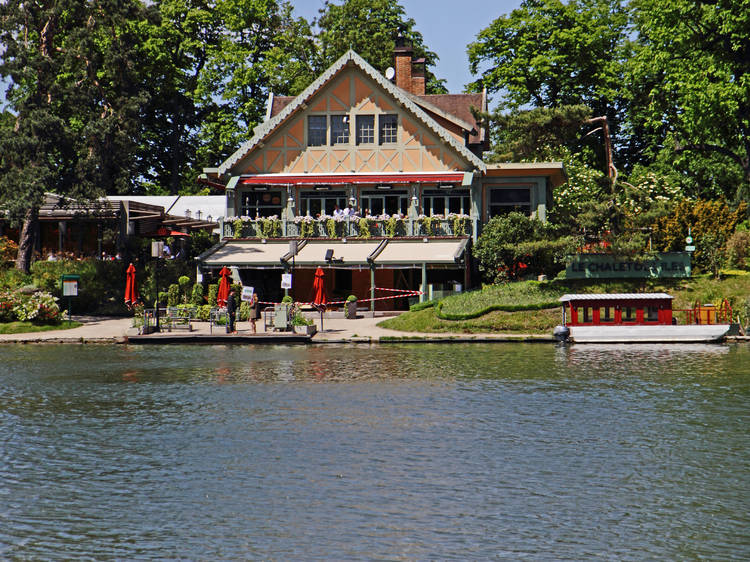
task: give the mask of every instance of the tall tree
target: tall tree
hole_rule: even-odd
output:
[[[156,3],[161,17],[160,22],[146,31],[152,64],[150,75],[151,102],[147,108],[143,156],[148,163],[144,177],[148,192],[161,193],[191,192],[196,189],[195,178],[204,166],[213,166],[225,158],[243,141],[251,137],[253,129],[262,119],[269,91],[281,94],[300,92],[312,79],[314,49],[309,24],[302,18],[294,18],[289,3],[272,0],[162,0]]]
[[[143,99],[134,69],[138,67],[138,39],[130,23],[146,16],[145,8],[135,1],[102,0],[84,3],[71,0],[10,0],[0,5],[0,38],[6,49],[0,53],[0,75],[11,80],[6,95],[15,120],[12,132],[0,138],[0,205],[8,211],[13,222],[22,223],[16,267],[27,272],[31,262],[39,208],[47,191],[81,200],[94,199],[106,189],[121,191],[132,185],[139,106]]]
[[[630,117],[633,124],[649,141],[644,150],[651,159],[664,158],[690,176],[700,194],[711,196],[721,192],[738,200],[750,198],[750,0],[714,0],[710,1],[672,0],[666,3],[655,0],[634,0],[633,5],[638,36],[637,51],[630,67],[631,95]]]
[[[324,70],[348,50],[353,49],[379,71],[383,72],[394,63],[393,55],[396,41],[399,35],[411,42],[415,57],[425,58],[426,74],[426,90],[427,94],[446,93],[445,80],[439,79],[428,69],[438,61],[437,54],[428,50],[424,43],[422,34],[416,30],[416,23],[412,18],[408,18],[405,10],[398,0],[345,0],[340,4],[326,0],[315,23],[319,28],[317,40],[320,51],[320,62],[319,71]]]
[[[564,3],[560,0],[524,0],[518,9],[498,18],[479,33],[476,40],[468,45],[470,71],[480,77],[468,87],[476,91],[486,88],[489,93],[498,95],[498,108],[502,111],[536,108],[557,108],[580,105],[588,106],[595,116],[606,116],[616,142],[623,145],[619,132],[625,109],[621,92],[624,69],[630,48],[628,39],[629,15],[621,0],[574,0]],[[602,150],[597,150],[601,162],[607,158]]]

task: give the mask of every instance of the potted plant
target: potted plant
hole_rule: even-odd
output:
[[[311,336],[315,334],[317,330],[312,320],[305,318],[300,312],[296,312],[292,318],[291,324],[294,332],[305,335],[309,335]]]
[[[346,300],[345,307],[345,319],[356,319],[357,311],[357,297],[354,295],[349,295]]]

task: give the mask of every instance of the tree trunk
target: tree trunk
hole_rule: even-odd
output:
[[[19,240],[19,245],[18,252],[15,264],[16,269],[23,271],[25,273],[29,273],[34,249],[35,235],[37,229],[38,219],[38,209],[34,208],[27,210]]]

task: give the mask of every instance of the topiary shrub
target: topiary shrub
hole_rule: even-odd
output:
[[[174,283],[169,285],[167,296],[167,305],[170,307],[176,307],[180,302],[180,286]]]
[[[190,297],[190,287],[191,281],[190,277],[182,275],[178,279],[178,283],[180,291],[181,302],[185,304],[189,303]]]
[[[219,285],[217,284],[210,284],[208,288],[208,304],[211,306],[217,306],[217,301]]]
[[[191,293],[191,297],[190,302],[195,306],[202,306],[204,303],[204,294],[203,285],[200,283],[194,283]]]

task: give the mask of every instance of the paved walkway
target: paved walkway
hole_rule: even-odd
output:
[[[372,317],[366,316],[351,320],[340,317],[324,317],[322,331],[319,316],[315,315],[315,323],[318,331],[312,339],[312,343],[374,343],[385,341],[553,341],[552,337],[533,335],[471,334],[451,333],[411,333],[385,329],[376,326],[385,318],[381,316]],[[128,336],[138,335],[138,330],[132,327],[132,318],[121,318],[82,316],[73,316],[73,320],[83,322],[82,326],[74,329],[20,334],[0,334],[0,343],[126,343]],[[194,322],[192,331],[188,332],[184,329],[150,335],[149,338],[157,338],[180,334],[187,336],[196,336],[195,341],[211,333],[209,322]],[[247,336],[252,334],[249,321],[237,323],[238,335]],[[225,335],[225,328],[215,326],[212,331],[213,335]],[[264,334],[262,320],[257,323],[259,336]],[[185,343],[189,343],[192,338],[184,338]],[[227,342],[234,336],[227,334]]]

